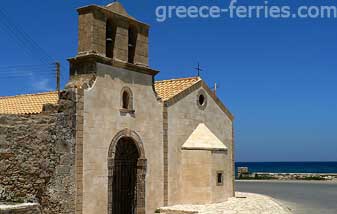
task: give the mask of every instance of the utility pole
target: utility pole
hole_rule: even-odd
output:
[[[215,81],[214,88],[214,94],[216,97],[217,91],[217,83]]]
[[[56,67],[56,89],[58,93],[58,96],[60,96],[60,63],[58,62],[55,63]]]
[[[214,85],[213,89],[212,87],[211,89],[212,89],[215,96],[217,95],[217,91],[220,87],[220,85],[215,82]]]

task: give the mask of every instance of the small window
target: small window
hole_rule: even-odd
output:
[[[130,109],[130,105],[129,107],[130,101],[130,96],[128,92],[126,91],[124,91],[123,94],[123,99],[122,97],[123,101],[123,105],[122,108],[125,109]]]
[[[223,185],[223,172],[217,172],[217,179],[216,177],[217,181],[217,184],[218,186]]]
[[[207,98],[206,94],[204,90],[200,90],[197,95],[196,100],[197,106],[198,104],[199,109],[204,110],[206,109],[207,105]]]
[[[128,87],[124,87],[121,91],[121,95],[120,93],[121,99],[121,111],[125,113],[129,113],[134,112],[133,101],[133,94],[130,88]]]
[[[204,95],[201,94],[199,97],[199,103],[202,107],[205,103],[205,99]]]

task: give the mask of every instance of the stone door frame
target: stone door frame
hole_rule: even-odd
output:
[[[145,179],[146,175],[147,161],[145,157],[145,152],[142,140],[136,132],[132,130],[128,129],[123,129],[116,134],[111,143],[109,148],[108,159],[108,214],[112,214],[112,193],[113,195],[112,188],[113,178],[116,149],[117,143],[123,138],[128,138],[132,139],[136,146],[138,151],[139,157],[137,163],[137,169],[136,198],[137,201],[135,214],[145,214]]]

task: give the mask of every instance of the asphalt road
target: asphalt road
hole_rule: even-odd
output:
[[[297,214],[337,214],[337,183],[317,182],[307,182],[285,181],[236,181],[236,191],[256,193],[268,195],[276,199],[283,205],[291,210],[292,213]]]

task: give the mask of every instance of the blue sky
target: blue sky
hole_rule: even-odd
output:
[[[155,7],[162,5],[227,5],[228,1],[179,1],[173,0],[139,1],[121,0],[130,14],[151,25],[150,42],[150,66],[161,71],[157,79],[193,76],[197,73],[193,69],[199,61],[204,70],[202,77],[212,86],[216,81],[220,86],[218,94],[235,116],[236,142],[236,161],[337,161],[337,83],[337,20],[319,19],[231,19],[227,18],[205,19],[173,19],[162,23],[156,22]],[[75,56],[77,48],[77,17],[76,8],[89,4],[107,4],[109,1],[87,0],[31,0],[27,3],[20,0],[2,1],[2,7],[10,18],[11,22],[18,25],[54,59],[59,60],[62,64],[62,84],[68,80],[68,64],[66,59]],[[4,28],[0,21],[0,82],[0,96],[49,90],[55,87],[52,77],[44,72],[50,70],[50,65],[36,70],[29,69],[32,73],[31,77],[9,79],[3,66],[40,64],[46,61],[43,53],[35,50],[33,54],[28,50],[32,47],[24,41],[20,43],[10,31]],[[297,1],[291,4],[298,4],[309,1]],[[295,1],[285,0],[283,4]]]

